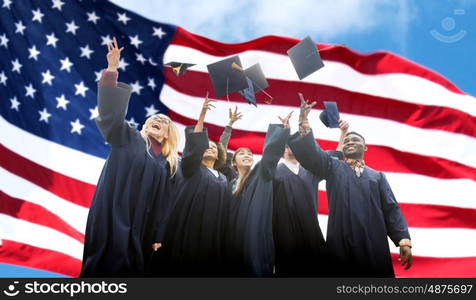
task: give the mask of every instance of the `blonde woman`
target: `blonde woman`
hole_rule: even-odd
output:
[[[86,231],[81,277],[119,277],[144,276],[145,267],[153,251],[160,248],[164,229],[164,220],[170,207],[170,178],[176,173],[178,165],[178,131],[173,122],[165,115],[154,115],[147,119],[140,132],[129,126],[125,119],[131,92],[131,86],[117,81],[118,74],[117,69],[122,49],[114,38],[113,44],[109,45],[107,57],[108,67],[103,72],[98,87],[98,105],[99,115],[96,122],[107,143],[111,145],[111,151],[103,168],[89,212]]]

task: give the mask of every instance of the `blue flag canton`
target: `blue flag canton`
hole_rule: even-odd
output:
[[[115,36],[120,47],[124,46],[119,67],[119,81],[132,85],[132,95],[126,119],[134,126],[140,126],[148,116],[159,112],[167,115],[167,108],[158,100],[164,82],[163,69],[163,56],[175,32],[175,26],[154,22],[106,1],[85,0],[81,1],[42,0],[24,1],[14,1],[4,0],[0,10],[0,89],[2,97],[0,108],[1,116],[10,123],[31,133],[69,147],[100,157],[105,157],[110,152],[94,122],[97,115],[97,85],[101,72],[107,65],[107,45]]]

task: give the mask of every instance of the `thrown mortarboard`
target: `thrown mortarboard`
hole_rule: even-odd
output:
[[[248,88],[248,83],[245,75],[241,68],[241,62],[238,55],[207,65],[207,68],[217,97],[222,97],[222,96]]]
[[[259,63],[258,63],[248,68],[243,71],[246,77],[248,83],[248,87],[246,89],[239,91],[240,94],[246,99],[247,99],[250,104],[256,105],[256,99],[255,94],[258,92],[263,90],[269,86],[269,85],[263,73]],[[236,68],[238,66],[233,66]]]
[[[338,109],[336,102],[328,102],[324,101],[324,104],[325,108],[321,113],[319,117],[322,122],[326,127],[333,128],[339,128],[338,120],[340,119]]]
[[[290,58],[300,80],[301,80],[324,66],[322,59],[320,57],[319,53],[315,44],[309,36],[288,50],[287,53]]]
[[[186,63],[176,62],[170,62],[165,64],[166,66],[170,66],[175,74],[178,76],[179,76],[185,73],[187,69],[195,65],[195,64]]]

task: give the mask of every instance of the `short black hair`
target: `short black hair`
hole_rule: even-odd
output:
[[[356,132],[352,131],[350,132],[349,132],[345,135],[346,137],[352,134],[361,137],[364,142],[364,144],[366,143],[365,138],[360,134]]]

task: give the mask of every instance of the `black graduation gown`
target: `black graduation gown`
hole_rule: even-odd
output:
[[[273,275],[274,259],[274,247],[272,225],[273,197],[273,180],[277,164],[284,151],[285,145],[289,136],[289,129],[284,129],[282,125],[271,124],[268,129],[263,150],[262,160],[256,164],[250,174],[243,190],[238,196],[233,198],[230,204],[230,212],[227,233],[228,276],[255,277],[269,277]]]
[[[90,208],[87,223],[85,238],[81,277],[119,277],[144,276],[145,265],[150,257],[152,243],[161,241],[163,233],[163,221],[170,207],[169,194],[169,164],[161,153],[158,157],[152,150],[148,153],[145,141],[137,130],[129,126],[124,119],[126,114],[131,91],[131,87],[123,83],[118,83],[117,87],[103,86],[98,86],[98,102],[99,116],[96,121],[98,127],[106,140],[112,148],[101,173]]]
[[[309,277],[326,276],[326,268],[325,241],[322,234],[317,217],[317,194],[319,179],[300,165],[298,174],[293,173],[284,163],[279,163],[274,179],[273,228],[273,234],[276,252],[275,275],[282,277]]]
[[[291,137],[289,144],[298,161],[317,176],[326,180],[326,188],[329,205],[329,214],[326,240],[329,253],[332,257],[334,265],[334,276],[351,277],[394,277],[394,272],[391,260],[387,236],[398,246],[399,241],[404,238],[410,238],[408,227],[384,174],[366,166],[360,178],[355,173],[345,162],[333,159],[321,149],[315,141],[312,132],[304,136],[297,133]]]
[[[195,126],[190,126],[185,129],[186,142],[179,170],[174,179],[173,195],[176,199],[174,208],[167,222],[167,228],[164,243],[156,263],[158,276],[189,276],[196,277],[203,276],[210,277],[222,274],[223,268],[224,229],[228,205],[231,195],[226,177],[222,174],[217,177],[206,167],[201,163],[204,152],[209,146],[207,130],[197,133],[193,132]]]

